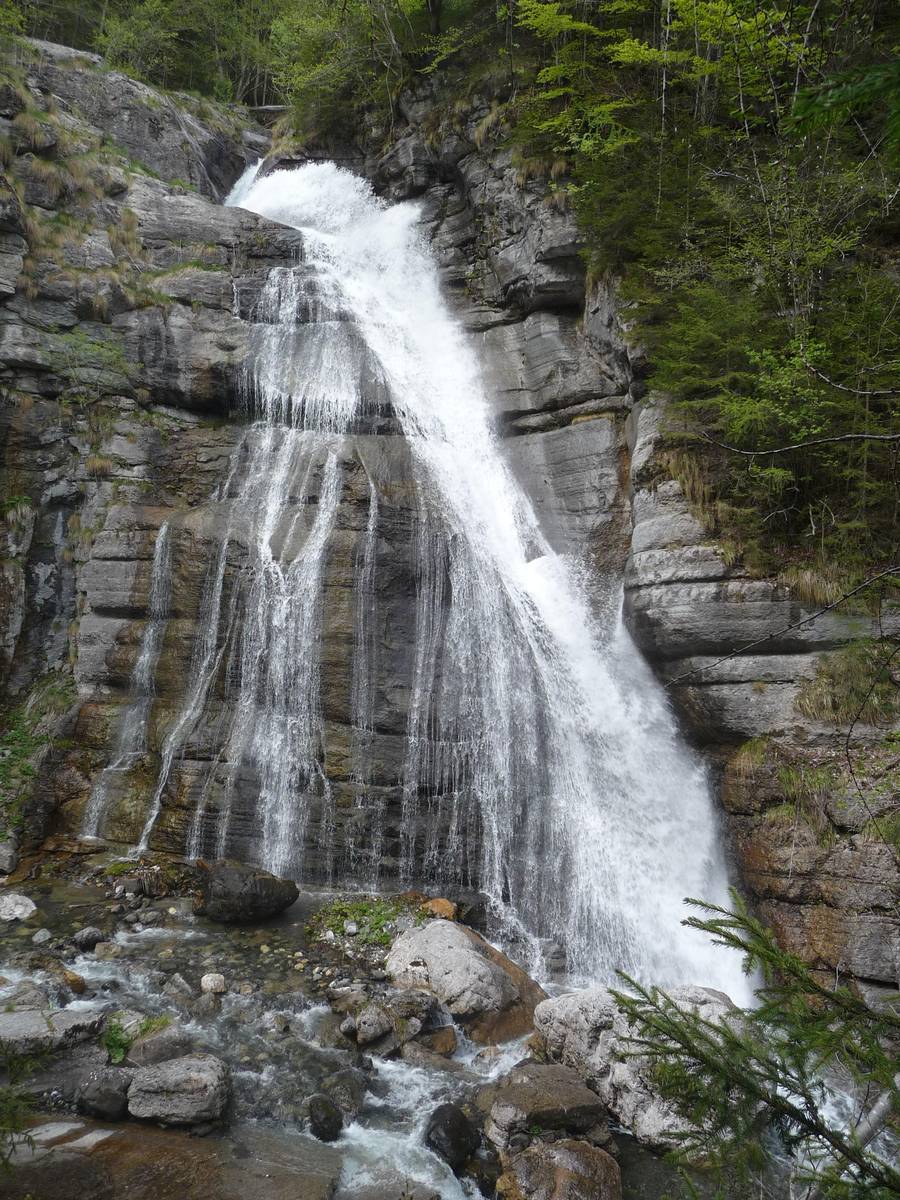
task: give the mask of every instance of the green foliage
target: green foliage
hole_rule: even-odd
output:
[[[779,5],[738,0],[600,1],[590,7],[568,0],[522,0],[517,21],[542,46],[542,65],[530,94],[520,105],[515,136],[530,156],[564,153],[573,166],[568,192],[582,226],[594,275],[610,269],[625,276],[621,288],[650,356],[652,383],[678,399],[680,424],[759,455],[745,458],[694,443],[689,452],[702,463],[715,530],[763,571],[790,560],[820,564],[839,560],[850,580],[889,556],[898,539],[893,442],[840,441],[768,457],[762,451],[819,438],[900,433],[900,328],[892,238],[898,192],[893,147],[900,103],[895,48],[900,21],[876,3]]]
[[[870,725],[888,725],[900,718],[900,688],[894,680],[891,667],[897,661],[894,647],[888,642],[861,640],[836,651],[823,655],[820,659],[815,677],[802,685],[797,698],[797,707],[807,717],[839,724],[855,721]]]
[[[754,1181],[765,1195],[764,1179],[780,1155],[789,1157],[794,1178],[815,1183],[823,1200],[888,1200],[900,1191],[900,1173],[876,1148],[842,1126],[826,1102],[825,1074],[833,1068],[900,1106],[900,1083],[895,1052],[900,1032],[900,1016],[889,1010],[873,1011],[849,989],[825,985],[797,958],[780,949],[772,933],[751,916],[735,894],[733,911],[689,901],[707,916],[689,918],[685,923],[744,955],[747,970],[759,970],[763,981],[757,992],[758,1007],[712,1021],[678,1004],[663,992],[626,979],[630,994],[616,993],[617,1001],[631,1023],[630,1053],[649,1058],[660,1091],[682,1119],[686,1127],[675,1157],[680,1164],[702,1161],[720,1182],[720,1197],[741,1194]]]
[[[138,1027],[137,1037],[143,1037],[149,1034],[160,1031],[169,1027],[172,1022],[172,1018],[167,1014],[159,1014],[159,1015],[145,1018]]]
[[[23,804],[29,795],[36,775],[35,760],[50,742],[47,719],[68,709],[73,701],[73,684],[68,676],[50,675],[38,683],[24,701],[0,713],[0,839],[4,840],[21,826]]]
[[[0,46],[8,45],[13,39],[22,33],[24,25],[23,15],[20,6],[13,0],[0,0]]]
[[[171,76],[177,54],[179,35],[182,29],[184,6],[169,0],[142,0],[120,16],[114,14],[108,18],[97,40],[97,47],[108,59],[111,64],[143,77],[165,80]]]
[[[319,910],[311,919],[307,926],[308,936],[317,937],[329,929],[339,936],[344,936],[344,923],[348,921],[355,922],[359,929],[353,940],[363,945],[390,946],[394,933],[393,926],[399,916],[415,909],[400,898],[361,897],[337,899]]]
[[[106,338],[93,337],[80,326],[57,337],[56,342],[60,355],[60,365],[69,382],[65,398],[86,405],[100,400],[104,394],[124,388],[134,376],[137,366],[127,358],[121,340],[113,336]]]
[[[32,501],[30,497],[24,494],[15,494],[0,500],[0,517],[6,521],[15,521],[32,507]]]
[[[22,824],[22,804],[36,773],[32,758],[47,743],[47,737],[35,731],[37,722],[27,717],[9,722],[0,737],[0,815],[3,827],[0,831],[0,838],[5,839]]]
[[[113,1017],[108,1022],[102,1038],[102,1043],[107,1052],[110,1064],[117,1065],[122,1063],[126,1057],[134,1039],[127,1034],[121,1023],[117,1018]]]
[[[11,1156],[18,1145],[33,1148],[33,1142],[27,1132],[27,1127],[32,1111],[32,1101],[26,1089],[22,1085],[35,1063],[13,1052],[8,1044],[0,1042],[0,1072],[5,1078],[6,1082],[0,1086],[0,1173],[10,1170]]]
[[[103,872],[107,877],[116,878],[131,874],[135,871],[135,863],[131,860],[120,861],[114,862],[105,867]]]

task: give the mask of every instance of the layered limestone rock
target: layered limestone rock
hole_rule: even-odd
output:
[[[828,975],[855,977],[869,994],[895,990],[900,972],[900,925],[897,920],[900,874],[890,841],[897,786],[890,719],[872,725],[864,711],[847,734],[853,716],[839,712],[842,677],[854,671],[854,643],[900,632],[900,609],[837,609],[809,619],[823,604],[803,600],[779,579],[760,577],[738,563],[727,562],[725,550],[708,533],[699,510],[690,504],[679,482],[668,477],[663,438],[670,425],[665,396],[649,394],[636,405],[629,419],[633,531],[625,578],[625,610],[636,639],[666,683],[691,735],[709,754],[718,771],[723,805],[744,881],[785,945]]]
[[[245,368],[260,320],[256,302],[271,267],[302,261],[302,238],[289,230],[218,202],[267,138],[240,114],[159,92],[104,70],[91,57],[38,44],[16,68],[0,117],[13,160],[0,191],[0,367],[4,485],[0,566],[0,658],[10,701],[42,713],[31,761],[41,769],[25,800],[24,843],[34,845],[49,827],[75,833],[118,744],[151,614],[152,566],[160,529],[167,526],[172,585],[154,680],[146,752],[103,780],[107,836],[137,842],[152,800],[167,736],[185,705],[210,573],[230,511],[221,485],[243,460]],[[831,726],[805,701],[827,656],[874,630],[870,616],[829,614],[804,624],[815,608],[774,579],[758,579],[727,559],[689,504],[661,449],[664,398],[644,395],[645,354],[630,341],[613,280],[586,281],[573,217],[540,179],[522,179],[510,150],[483,133],[503,93],[475,95],[450,120],[432,84],[404,101],[386,154],[381,130],[339,154],[344,164],[369,175],[385,197],[417,201],[456,309],[479,346],[508,452],[554,547],[588,563],[598,613],[609,615],[625,572],[625,614],[638,642],[667,683],[689,731],[723,770],[722,795],[743,878],[785,940],[820,966],[882,987],[897,984],[896,865],[872,822],[894,810],[883,728],[857,728],[857,747],[874,768],[861,803]],[[325,555],[321,675],[324,727],[321,765],[329,796],[310,794],[303,840],[312,877],[392,878],[397,873],[403,815],[402,782],[415,620],[417,501],[408,452],[373,384],[372,414],[340,451],[340,513]],[[202,852],[212,855],[226,790],[218,760],[228,701],[221,673],[167,780],[150,846],[182,854],[193,829]],[[365,608],[373,615],[378,681],[361,779],[351,666],[358,619],[358,561],[367,531],[373,487],[378,500],[377,569]],[[254,841],[257,779],[232,781],[229,854],[244,857]],[[323,484],[318,466],[292,496],[299,530],[311,526]],[[222,581],[225,612],[247,548],[232,538]],[[385,835],[373,850],[368,813],[378,810]],[[4,842],[3,864],[15,861],[14,843]],[[424,851],[425,827],[413,840]]]

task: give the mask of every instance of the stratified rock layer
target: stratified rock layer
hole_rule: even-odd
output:
[[[30,105],[39,127],[32,145],[0,117],[15,154],[0,188],[0,354],[2,466],[11,482],[0,530],[0,664],[12,702],[36,702],[41,718],[34,785],[25,797],[23,826],[0,844],[0,869],[6,870],[52,826],[77,833],[103,767],[112,761],[149,610],[151,567],[159,529],[169,525],[173,596],[156,674],[146,756],[109,778],[104,833],[125,843],[138,841],[154,793],[162,749],[187,693],[207,577],[226,519],[217,497],[244,437],[243,372],[260,319],[256,302],[271,267],[302,260],[302,239],[291,230],[218,203],[246,164],[268,146],[265,133],[224,110],[207,123],[194,101],[157,92],[64,48],[38,45],[11,94],[10,114]],[[645,394],[646,355],[633,341],[612,278],[586,282],[574,218],[553,204],[543,181],[518,179],[511,152],[475,132],[503,93],[471,96],[469,110],[442,124],[436,84],[402,100],[386,154],[381,130],[340,155],[390,199],[418,198],[453,306],[477,340],[510,459],[553,546],[586,562],[598,613],[607,614],[625,574],[625,615],[639,644],[667,682],[691,734],[723,769],[722,795],[743,878],[786,944],[829,973],[850,974],[866,988],[896,988],[898,944],[896,860],[872,824],[895,802],[877,779],[858,804],[832,726],[803,716],[797,706],[823,655],[876,630],[867,614],[828,614],[804,625],[814,608],[777,580],[755,577],[727,559],[687,501],[661,448],[668,417],[665,397]],[[345,443],[339,516],[326,556],[321,647],[324,736],[322,769],[332,807],[311,795],[302,849],[312,879],[395,877],[398,869],[415,602],[417,499],[408,453],[373,384],[373,418]],[[200,850],[213,854],[225,789],[216,764],[224,718],[221,680],[215,681],[205,720],[194,728],[164,789],[150,846],[182,854],[201,810]],[[379,498],[376,583],[369,599],[379,666],[365,778],[360,780],[350,666],[356,626],[355,568],[366,533],[372,485]],[[258,779],[233,781],[230,854],[253,857]],[[825,771],[833,772],[814,821],[787,781]],[[320,498],[320,468],[295,499],[298,528],[306,528]],[[858,725],[854,744],[877,761],[887,731]],[[242,546],[232,545],[223,582],[226,603],[242,564]],[[66,158],[78,158],[84,183],[66,182]],[[383,814],[383,839],[368,838],[370,813]],[[424,864],[426,828],[409,839]],[[897,614],[887,612],[880,628],[897,630]],[[427,819],[450,821],[438,801]]]

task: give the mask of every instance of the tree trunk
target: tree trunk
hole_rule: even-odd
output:
[[[440,21],[442,4],[442,0],[426,0],[426,5],[429,16],[430,31],[432,35],[437,36],[440,32]]]

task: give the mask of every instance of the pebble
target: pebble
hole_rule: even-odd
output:
[[[202,976],[200,983],[201,992],[208,994],[221,994],[225,992],[226,988],[225,977],[220,973],[209,973]]]
[[[332,929],[326,929],[323,935],[323,940],[330,943],[336,941],[336,935]]]
[[[349,920],[344,922],[343,929],[345,934],[349,936],[354,936],[358,934],[359,930],[358,924],[355,921]]]
[[[52,935],[50,930],[46,928],[42,928],[36,931],[31,940],[36,945],[40,945],[45,943],[51,939]]]

